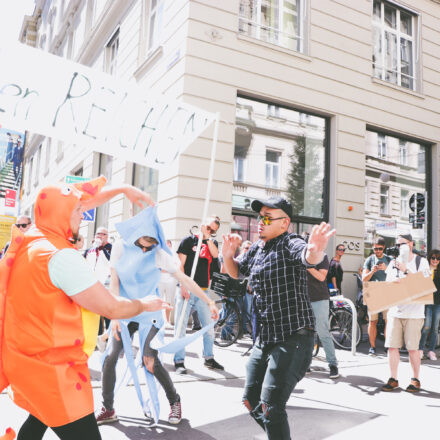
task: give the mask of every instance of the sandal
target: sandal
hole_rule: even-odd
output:
[[[420,381],[416,378],[411,378],[411,382],[406,389],[407,392],[414,393],[419,391],[421,386]]]
[[[385,385],[382,386],[382,391],[392,391],[397,388],[398,388],[399,385],[397,380],[391,377],[390,377],[388,381]]]

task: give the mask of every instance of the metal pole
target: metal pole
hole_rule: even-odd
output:
[[[202,224],[207,218],[211,192],[214,169],[218,136],[219,121],[220,115],[219,113],[216,113],[212,146],[211,157],[208,177],[208,181],[205,200],[202,217]],[[196,252],[194,259],[190,277],[193,279],[194,277],[198,261],[203,238],[200,226],[199,230],[200,230]],[[185,316],[186,310],[188,306],[188,300],[185,300],[182,309],[181,314],[179,318],[176,335],[179,335],[183,326],[183,317]]]

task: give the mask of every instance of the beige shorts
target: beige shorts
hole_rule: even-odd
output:
[[[391,348],[402,348],[405,342],[406,350],[418,350],[421,333],[422,328],[424,324],[424,318],[410,319],[390,317],[387,322],[385,346]]]
[[[369,321],[377,321],[379,316],[379,314],[378,313],[372,314],[371,315],[369,311],[368,313]],[[385,310],[381,312],[385,321],[387,320],[387,310]]]

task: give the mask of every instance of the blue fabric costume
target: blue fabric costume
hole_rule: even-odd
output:
[[[159,247],[170,254],[161,225],[157,217],[157,209],[149,207],[130,219],[115,225],[123,241],[123,255],[117,262],[115,267],[120,281],[120,295],[130,299],[139,299],[151,295],[159,296],[158,286],[161,272],[156,265],[156,253]],[[164,322],[162,311],[156,312],[145,312],[126,320],[121,320],[121,333],[124,350],[140,403],[145,412],[152,415],[157,423],[160,410],[156,380],[152,374],[143,366],[145,374],[149,393],[149,398],[144,399],[140,386],[137,370],[134,359],[131,342],[127,326],[129,322],[134,321],[139,323],[139,337],[141,352],[148,334],[153,325],[159,329],[163,328]],[[144,253],[140,248],[134,245],[135,241],[142,236],[148,236],[156,239],[159,243],[152,251]],[[156,338],[163,338],[163,329]]]
[[[123,241],[123,254],[117,262],[115,267],[120,281],[120,295],[130,299],[139,299],[151,295],[159,296],[158,286],[161,272],[156,263],[156,253],[159,247],[171,255],[161,226],[157,216],[157,208],[148,207],[129,220],[116,224],[116,228]],[[120,320],[122,341],[127,362],[136,390],[140,403],[145,413],[152,414],[156,422],[159,420],[160,405],[159,404],[157,384],[153,374],[143,367],[145,373],[149,397],[144,399],[140,385],[137,368],[134,358],[131,341],[127,326],[130,321],[139,322],[139,337],[141,353],[152,325],[161,330],[149,345],[160,352],[174,353],[195,340],[215,325],[214,321],[196,333],[164,345],[163,341],[164,327],[163,311],[157,312],[144,312],[127,320]],[[134,244],[139,238],[145,236],[155,238],[159,244],[152,251],[144,252]]]

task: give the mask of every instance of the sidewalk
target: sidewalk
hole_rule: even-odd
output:
[[[358,354],[353,357],[350,352],[337,350],[341,377],[336,380],[329,379],[322,348],[312,363],[312,372],[299,383],[288,402],[288,414],[293,438],[301,440],[336,439],[360,439],[383,438],[387,433],[402,440],[427,435],[432,436],[436,429],[434,422],[440,406],[439,379],[440,362],[423,361],[421,371],[422,392],[414,395],[403,391],[409,382],[411,374],[406,354],[402,354],[403,361],[399,370],[399,381],[402,388],[391,393],[380,392],[380,387],[389,377],[387,360],[379,345],[379,355],[373,358],[367,355],[367,344],[363,343]],[[241,340],[238,344],[225,348],[215,347],[215,359],[225,366],[225,372],[217,372],[205,368],[201,357],[202,343],[197,341],[189,347],[185,363],[189,370],[186,376],[175,375],[171,355],[164,357],[164,364],[170,371],[171,376],[182,399],[183,419],[180,425],[168,425],[167,420],[169,407],[162,390],[160,394],[161,404],[161,419],[158,427],[147,427],[133,386],[128,386],[118,392],[114,403],[121,421],[100,427],[103,440],[142,439],[240,440],[249,439],[262,440],[266,438],[260,428],[248,415],[241,402],[247,356],[242,356],[250,346],[250,340]],[[26,417],[24,412],[11,403],[7,395],[3,393],[0,397],[0,433],[9,425],[17,429]],[[96,351],[90,360],[96,408],[100,406],[101,399],[99,355]],[[48,432],[44,439],[57,439],[53,432]],[[166,336],[172,336],[169,329]]]

